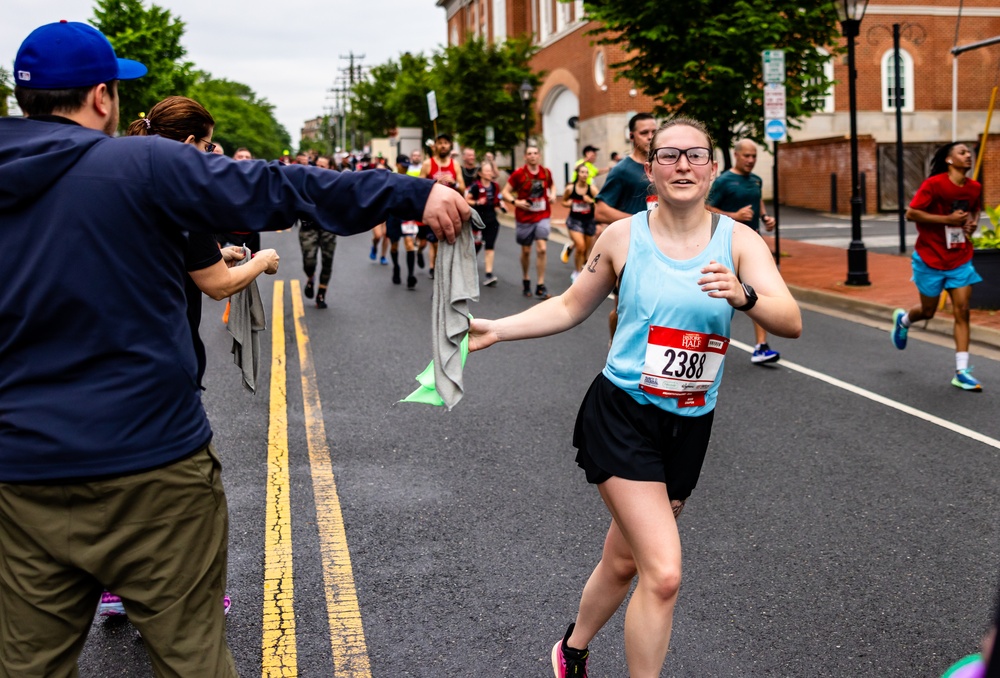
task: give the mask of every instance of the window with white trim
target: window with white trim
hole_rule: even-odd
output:
[[[504,40],[506,36],[507,13],[506,10],[506,0],[492,0],[492,11],[493,17],[492,36],[494,42],[500,42]]]
[[[888,50],[881,59],[882,107],[883,112],[893,112],[895,108],[896,85],[894,50]],[[912,112],[914,108],[914,69],[912,56],[905,50],[900,48],[900,69],[901,77],[898,86],[901,91],[903,112]]]
[[[584,0],[575,0],[574,20],[579,22],[583,20],[585,11],[584,8]]]
[[[826,92],[823,96],[821,105],[816,112],[829,113],[833,113],[835,109],[834,102],[834,59],[827,50],[817,47],[817,51],[825,60],[822,67],[824,79],[829,82],[829,86]]]
[[[544,41],[552,33],[553,23],[551,0],[539,0],[539,8],[540,12],[539,23],[539,37],[540,41]]]
[[[556,25],[556,32],[560,32],[570,24],[572,20],[572,12],[573,8],[569,3],[563,2],[559,2],[557,6]]]

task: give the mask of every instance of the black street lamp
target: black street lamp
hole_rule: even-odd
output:
[[[528,79],[524,79],[519,88],[519,93],[524,106],[524,128],[525,152],[526,154],[529,142],[530,128],[530,115],[529,117],[530,104],[534,90],[534,88]]]
[[[848,251],[848,273],[846,284],[857,286],[870,285],[867,267],[867,252],[862,239],[862,200],[860,192],[858,157],[856,94],[855,39],[859,34],[860,25],[868,5],[868,0],[837,0],[837,10],[842,28],[842,34],[847,38],[848,58],[849,108],[850,126],[852,195],[851,200],[851,241]]]

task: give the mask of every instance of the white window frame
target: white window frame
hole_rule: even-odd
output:
[[[544,42],[553,32],[553,21],[551,0],[539,0],[539,42]]]
[[[900,53],[902,77],[903,81],[903,103],[902,112],[914,112],[915,88],[914,67],[913,58],[906,50],[901,48]],[[882,110],[887,113],[895,111],[894,96],[889,95],[890,84],[894,78],[894,65],[892,61],[894,50],[890,49],[883,54],[881,61],[880,97],[882,104]]]
[[[584,4],[584,0],[575,0],[575,9],[574,13],[575,21],[579,22],[583,21],[585,11]]]
[[[573,7],[568,3],[564,2],[558,2],[556,10],[556,32],[560,33],[572,23],[572,11]]]
[[[492,36],[494,42],[500,42],[506,39],[507,12],[506,9],[506,0],[492,0],[492,13],[493,17]]]
[[[827,50],[821,48],[817,48],[817,52],[826,59],[823,64],[822,70],[824,78],[830,83],[827,91],[823,96],[823,102],[821,108],[816,112],[827,113],[831,113],[835,112],[835,95],[834,74],[834,59]]]

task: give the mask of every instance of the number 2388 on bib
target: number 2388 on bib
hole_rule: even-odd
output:
[[[650,326],[645,362],[640,382],[640,389],[653,395],[678,399],[678,407],[697,407],[705,404],[705,394],[713,384],[722,365],[730,340],[720,335],[655,326]]]

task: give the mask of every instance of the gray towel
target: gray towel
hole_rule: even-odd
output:
[[[260,355],[259,332],[266,330],[266,318],[257,283],[255,279],[247,287],[233,295],[230,300],[230,311],[227,328],[233,339],[232,353],[234,357],[234,363],[241,368],[244,386],[255,394]],[[244,246],[244,257],[237,265],[243,265],[250,261],[251,255],[250,249]]]
[[[469,301],[479,302],[479,285],[476,255],[473,236],[468,222],[462,228],[453,246],[443,242],[439,243],[436,257],[432,310],[432,334],[435,381],[435,388],[449,411],[461,400],[463,394],[463,364],[460,347],[470,327]],[[476,210],[471,210],[471,219],[476,229],[484,229],[483,223]]]

